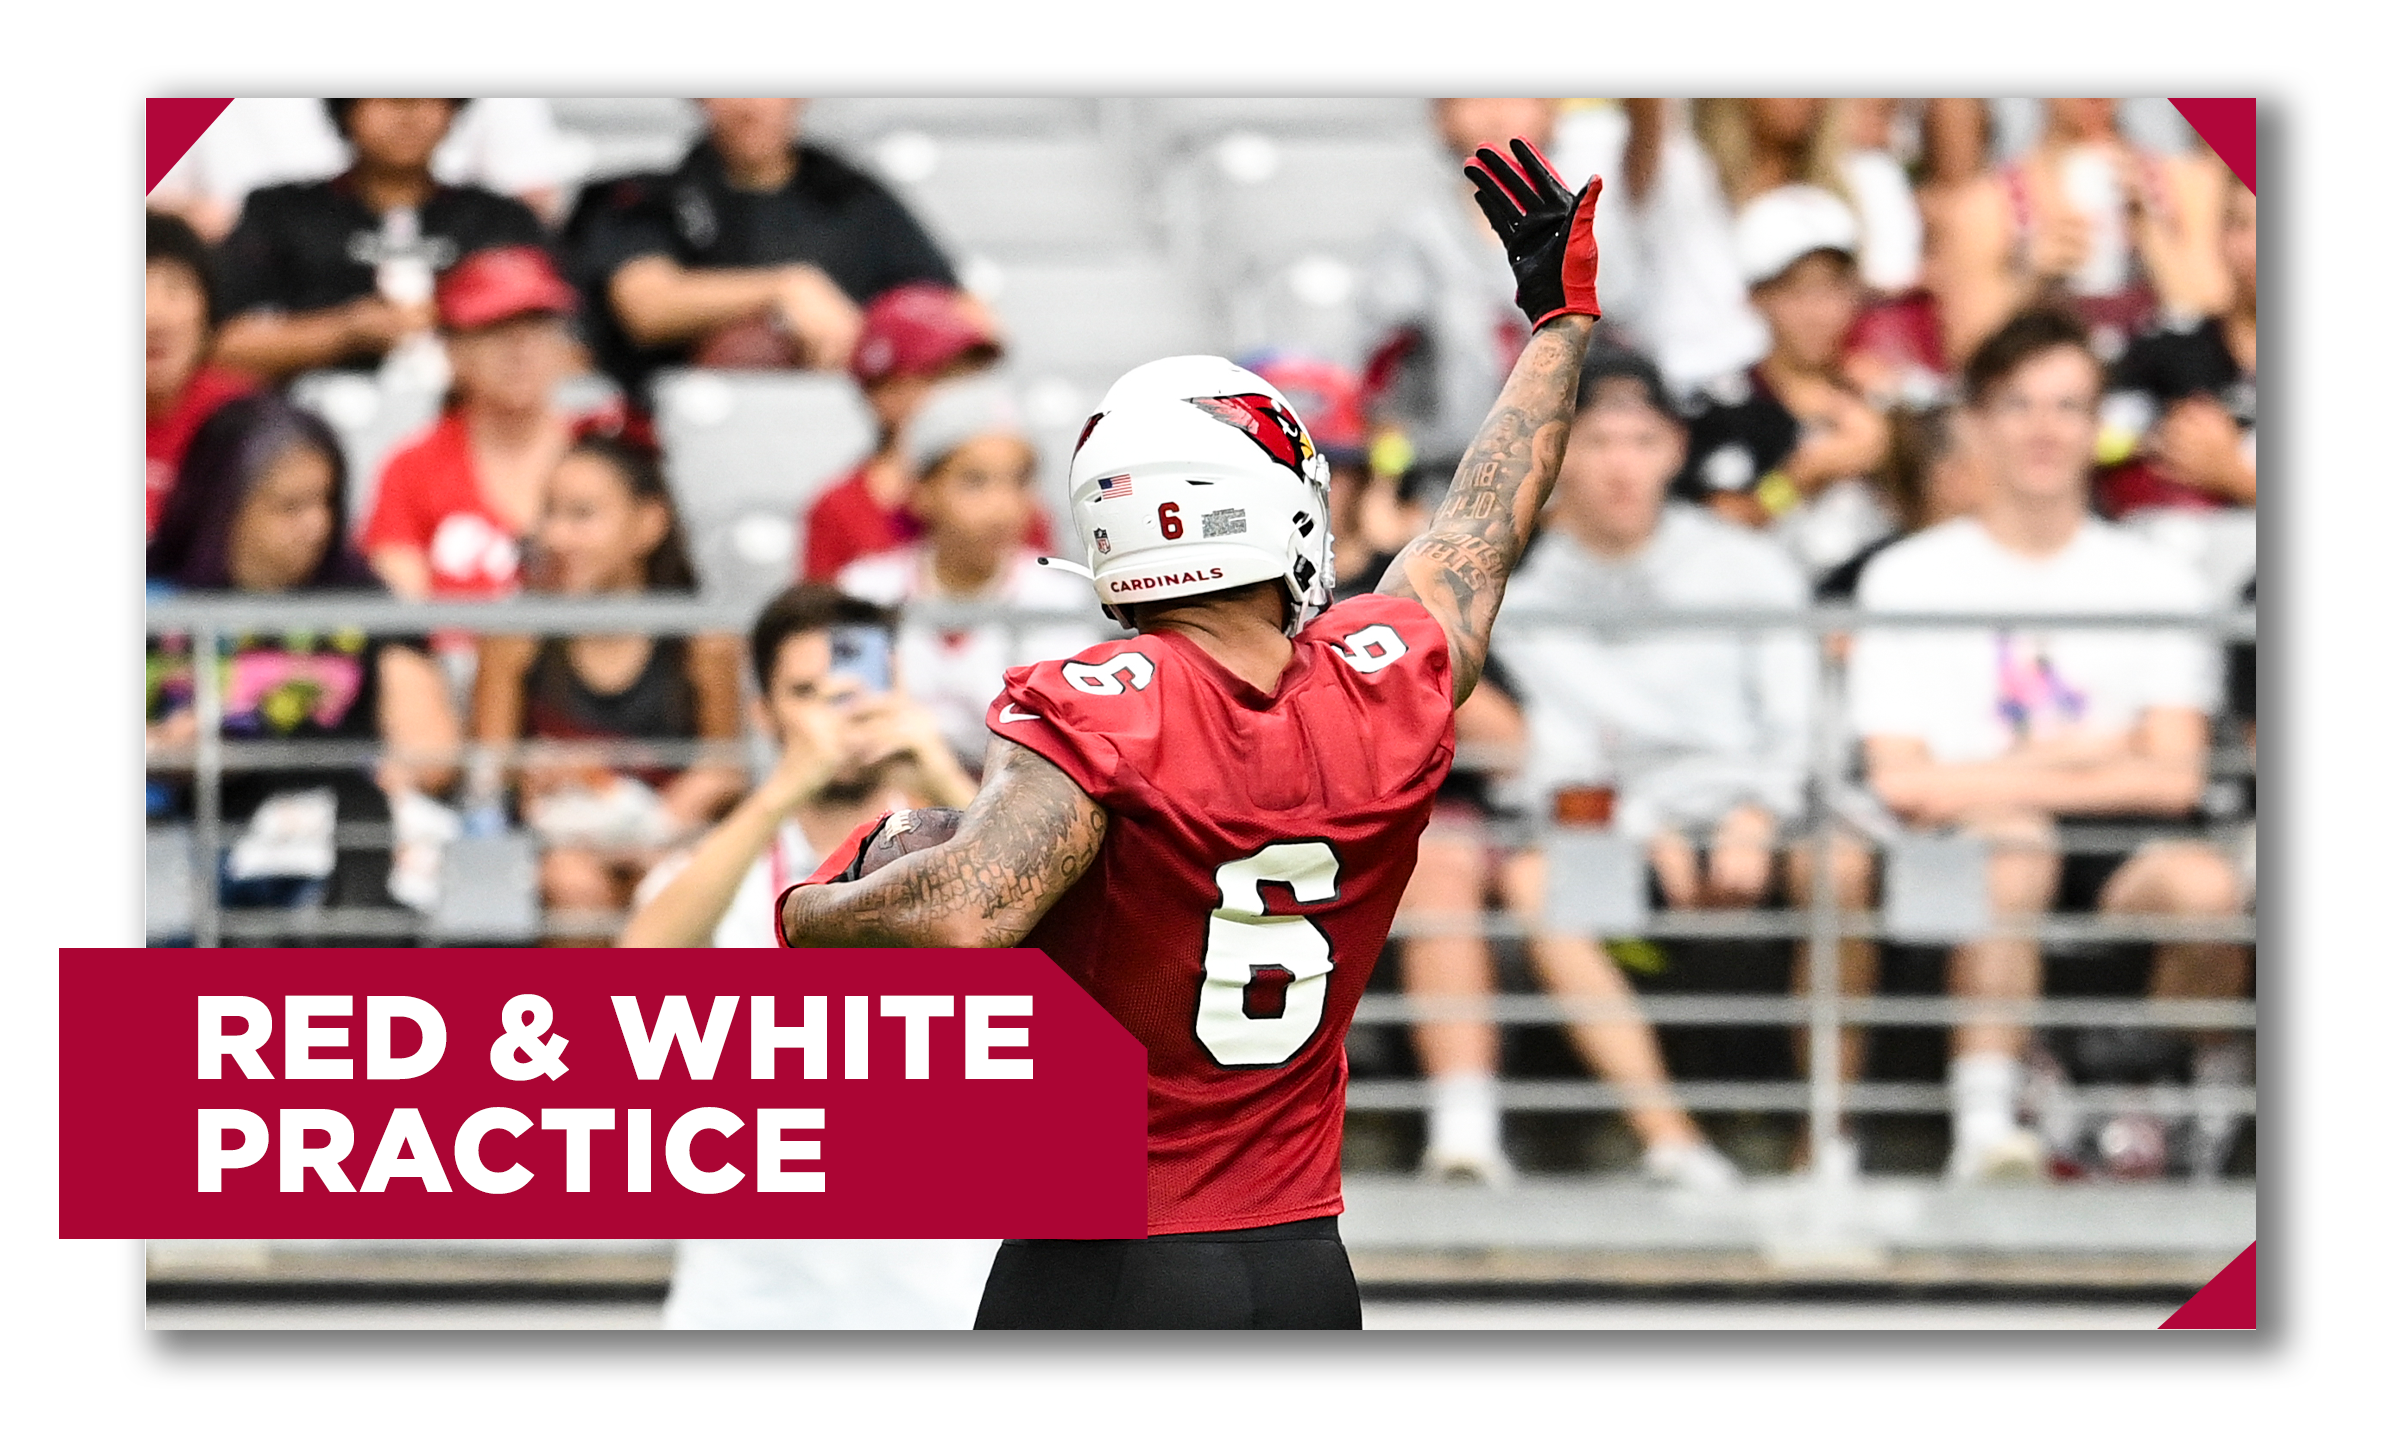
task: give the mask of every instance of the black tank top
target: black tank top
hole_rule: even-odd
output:
[[[525,734],[535,739],[692,739],[697,737],[696,700],[686,666],[686,644],[680,637],[663,637],[653,642],[650,657],[630,685],[612,694],[593,689],[576,672],[568,656],[568,641],[554,638],[544,641],[526,677]]]

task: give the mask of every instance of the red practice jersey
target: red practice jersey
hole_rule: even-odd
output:
[[[1334,606],[1296,637],[1294,658],[1272,694],[1252,688],[1179,634],[1141,635],[1012,671],[986,719],[992,731],[1053,761],[1110,814],[1106,840],[1092,866],[1023,942],[1047,952],[1147,1048],[1149,1073],[1149,1232],[1156,1234],[1250,1228],[1340,1212],[1339,1154],[1347,1073],[1344,1038],[1416,860],[1418,841],[1454,750],[1451,664],[1444,632],[1418,602],[1373,594]]]

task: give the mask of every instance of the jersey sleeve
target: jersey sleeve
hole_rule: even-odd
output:
[[[1447,632],[1421,602],[1406,597],[1372,593],[1351,598],[1328,609],[1302,631],[1302,638],[1328,641],[1352,670],[1373,680],[1378,688],[1405,689],[1434,697],[1442,714],[1453,710],[1453,672]]]
[[[1162,690],[1153,683],[1162,665],[1154,652],[1160,641],[1135,637],[1088,647],[1070,660],[1046,660],[1007,671],[1001,693],[987,711],[987,727],[998,737],[1020,744],[1056,764],[1096,803],[1116,809],[1139,804],[1145,783],[1135,767],[1126,762],[1126,751],[1143,751],[1159,732]]]
[[[1299,640],[1329,644],[1334,663],[1347,672],[1365,733],[1374,737],[1375,768],[1393,781],[1450,765],[1455,743],[1454,675],[1447,631],[1418,600],[1398,596],[1369,593],[1333,606],[1303,630]]]

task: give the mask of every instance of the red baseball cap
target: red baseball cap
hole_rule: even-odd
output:
[[[1364,391],[1358,376],[1338,364],[1290,352],[1272,351],[1247,357],[1242,364],[1280,391],[1297,413],[1315,445],[1336,463],[1363,458],[1366,442]]]
[[[996,358],[1001,350],[998,339],[961,304],[959,291],[926,281],[901,285],[876,297],[864,310],[862,332],[851,359],[851,374],[863,386],[897,375],[932,375],[965,357]]]
[[[575,292],[559,275],[544,252],[530,245],[481,250],[464,258],[443,275],[436,289],[436,306],[441,325],[448,330],[472,330],[528,314],[572,315],[578,307]]]

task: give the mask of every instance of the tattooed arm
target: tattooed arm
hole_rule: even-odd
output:
[[[1572,415],[1592,317],[1565,313],[1544,323],[1520,355],[1500,396],[1456,474],[1429,530],[1399,552],[1379,585],[1379,593],[1413,598],[1426,607],[1447,632],[1453,665],[1455,703],[1462,703],[1477,685],[1487,654],[1492,627],[1508,578],[1532,538],[1536,520],[1555,483]]]
[[[988,753],[985,782],[951,840],[893,861],[856,882],[795,887],[779,900],[777,923],[786,942],[796,946],[1003,947],[1017,943],[1094,862],[1106,831],[1107,814],[1051,762],[1025,747],[995,737]]]

